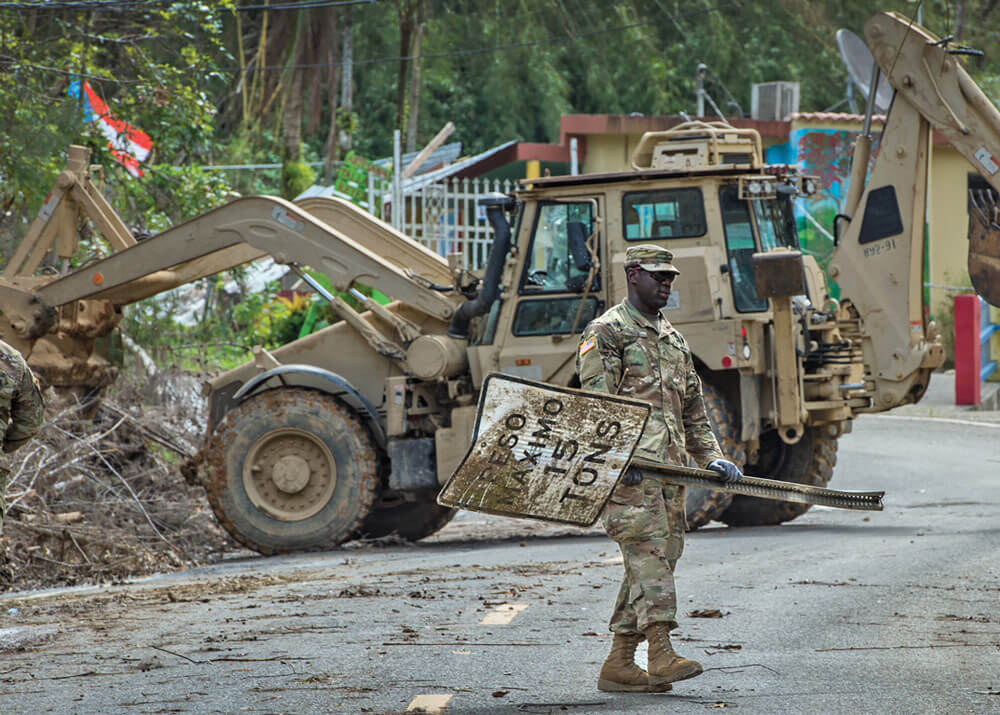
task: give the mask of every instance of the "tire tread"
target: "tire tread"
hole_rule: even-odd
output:
[[[231,537],[240,544],[263,555],[322,550],[344,543],[358,529],[374,503],[379,488],[374,443],[368,430],[348,406],[334,396],[305,388],[278,388],[265,391],[238,405],[226,414],[214,431],[206,446],[204,455],[206,493],[215,516]],[[259,542],[242,533],[224,507],[224,494],[227,487],[227,477],[224,459],[227,435],[238,429],[240,423],[262,409],[261,403],[276,424],[280,424],[282,414],[290,407],[299,405],[304,399],[319,401],[323,409],[335,415],[347,424],[360,445],[355,461],[360,475],[360,508],[355,519],[349,524],[331,523],[327,532],[328,539],[316,539],[314,543],[306,546],[293,548]]]

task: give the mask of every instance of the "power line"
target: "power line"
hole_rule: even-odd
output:
[[[239,12],[255,10],[282,11],[287,10],[292,11],[305,9],[376,3],[378,0],[302,0],[299,2],[292,2],[260,5],[240,6],[234,8]]]
[[[147,8],[174,5],[179,0],[37,0],[26,2],[0,2],[0,11],[33,11],[82,10],[99,10],[103,9],[120,10],[139,10]],[[235,7],[236,11],[266,10],[271,11],[287,11],[361,4],[374,4],[378,0],[301,0],[294,2],[280,2],[273,4],[261,4]]]
[[[139,9],[147,7],[165,6],[174,4],[176,0],[133,0],[129,1],[121,0],[46,0],[31,2],[0,2],[0,11],[15,11],[36,10],[49,11],[70,9],[75,10],[106,9]]]

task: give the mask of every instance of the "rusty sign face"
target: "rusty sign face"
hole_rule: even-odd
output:
[[[439,504],[487,513],[588,526],[595,522],[615,485],[628,464],[650,412],[649,404],[615,396],[584,392],[501,374],[491,374],[485,379],[480,397],[474,441],[464,461],[439,494]]]

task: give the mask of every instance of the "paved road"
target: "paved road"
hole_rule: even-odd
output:
[[[0,706],[2,712],[399,712],[423,703],[431,712],[446,703],[448,713],[687,712],[738,707],[740,712],[1000,712],[1000,424],[953,416],[945,420],[913,416],[861,418],[842,442],[834,487],[888,490],[887,511],[871,515],[819,508],[782,527],[734,530],[710,527],[690,536],[678,576],[682,618],[678,649],[704,663],[707,672],[663,695],[611,695],[595,690],[596,675],[609,643],[605,622],[622,570],[614,545],[595,532],[558,536],[531,523],[463,514],[433,542],[415,546],[369,547],[293,557],[233,559],[210,569],[167,575],[128,585],[31,595],[15,594],[0,599]],[[471,539],[467,535],[514,528],[512,537]],[[719,609],[722,618],[688,618],[694,609]]]

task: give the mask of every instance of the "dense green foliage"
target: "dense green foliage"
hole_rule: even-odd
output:
[[[0,8],[0,250],[8,256],[51,187],[70,143],[85,144],[106,173],[106,193],[132,229],[151,233],[220,204],[230,190],[295,195],[351,149],[372,158],[391,154],[393,128],[402,130],[409,147],[419,147],[451,120],[468,154],[514,138],[543,142],[558,141],[559,117],[565,113],[694,113],[697,65],[710,68],[709,93],[728,114],[749,110],[751,83],[778,80],[800,81],[802,111],[843,108],[847,78],[833,41],[841,26],[858,32],[874,10],[922,11],[926,27],[988,52],[987,58],[969,60],[970,71],[994,99],[1000,97],[999,4],[996,0],[621,0],[392,0],[349,6],[330,4],[289,11],[262,11],[263,0],[129,2],[107,0],[78,7]],[[72,77],[85,77],[119,117],[149,133],[155,146],[141,179],[133,179],[110,157],[104,137],[83,119],[79,100],[66,93]],[[206,311],[200,339],[276,342],[274,335],[295,332],[293,322],[273,332],[221,304],[219,318]],[[280,163],[282,170],[256,173],[203,171],[204,164]],[[167,325],[170,315],[162,306],[134,312],[150,325]],[[144,328],[133,318],[128,329],[162,342],[167,333]]]
[[[46,195],[69,142],[90,145],[112,184],[131,181],[110,158],[103,138],[81,119],[78,101],[65,91],[72,76],[86,76],[119,117],[148,132],[156,145],[144,179],[123,193],[131,198],[123,210],[127,219],[152,230],[222,199],[226,183],[291,193],[313,178],[302,162],[339,158],[348,146],[371,158],[391,154],[391,131],[417,116],[415,139],[419,146],[450,119],[468,151],[476,151],[516,137],[531,141],[557,141],[559,117],[565,112],[668,114],[694,110],[696,66],[705,62],[714,77],[708,91],[729,114],[748,109],[751,83],[785,78],[802,82],[802,110],[819,111],[838,104],[845,95],[846,78],[833,41],[836,28],[859,29],[874,9],[894,9],[912,15],[920,4],[926,26],[989,51],[996,43],[1000,4],[989,0],[865,0],[684,0],[386,0],[364,5],[314,7],[299,11],[237,11],[255,1],[130,3],[109,1],[107,9],[0,10],[0,104],[6,111],[0,130],[0,205],[8,219],[3,228],[15,233]],[[169,167],[284,161],[287,167],[262,188],[230,174],[177,171]],[[1000,93],[1000,56],[971,61],[972,71],[993,97]],[[353,64],[347,77],[344,49],[349,34]]]

